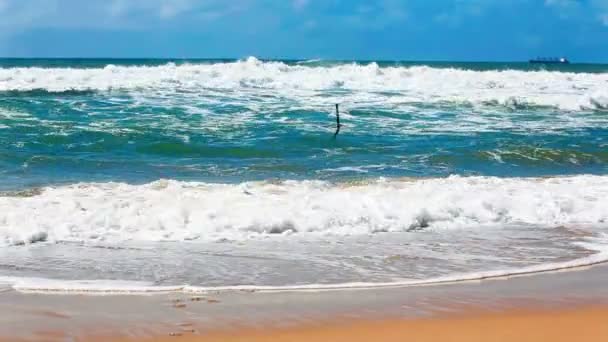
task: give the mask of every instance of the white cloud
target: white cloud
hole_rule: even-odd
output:
[[[301,10],[308,6],[310,1],[308,0],[293,0],[292,4],[293,8],[297,10]]]
[[[8,33],[28,27],[40,21],[44,16],[55,14],[57,7],[57,0],[50,0],[45,2],[40,0],[30,0],[27,4],[14,0],[1,0],[0,21],[0,27]]]
[[[562,19],[569,19],[592,20],[597,23],[598,22],[605,26],[608,26],[608,0],[590,0],[586,1],[578,0],[545,0],[545,6],[556,9]]]
[[[455,0],[455,5],[457,9],[461,12],[466,15],[478,16],[483,14],[487,8],[497,4],[498,3],[494,1],[482,0]]]
[[[595,11],[596,11],[600,14],[597,17],[600,23],[605,26],[608,26],[608,0],[591,0],[591,4]]]
[[[435,22],[446,25],[452,27],[456,27],[461,25],[462,21],[462,16],[459,14],[448,12],[443,12],[438,14],[433,18]]]
[[[545,0],[545,6],[554,9],[559,16],[563,19],[569,19],[575,17],[577,17],[581,15],[580,11],[582,7],[580,2],[576,0]]]
[[[336,16],[345,24],[359,29],[370,30],[381,30],[392,25],[406,21],[408,18],[408,14],[405,8],[403,1],[397,0],[381,0],[383,1],[372,2],[354,7],[348,12],[342,15]]]
[[[545,5],[550,6],[557,6],[559,7],[570,6],[577,3],[577,1],[575,0],[545,0]]]
[[[445,9],[438,13],[433,18],[434,22],[453,28],[461,26],[464,23],[471,17],[477,17],[483,15],[488,9],[497,4],[497,2],[485,0],[453,0]]]
[[[159,16],[164,19],[173,18],[194,8],[195,2],[191,0],[174,0],[170,1],[164,1],[160,6],[159,12]]]
[[[303,29],[306,30],[313,30],[317,28],[318,26],[318,22],[315,20],[311,20],[313,19],[306,21],[303,26]]]
[[[130,14],[143,12],[157,16],[162,19],[171,19],[203,5],[210,3],[210,1],[182,0],[113,0],[107,5],[106,10],[109,14],[116,17],[125,16]]]
[[[202,23],[206,21],[216,20],[226,15],[240,11],[252,4],[256,0],[233,0],[229,1],[217,0],[53,0],[0,0],[0,27],[3,35],[8,36],[30,29],[65,28],[88,29],[138,29],[155,26],[161,23],[172,24],[179,18],[187,16]]]

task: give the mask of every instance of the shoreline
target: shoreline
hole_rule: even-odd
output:
[[[233,293],[237,292],[260,293],[280,293],[321,292],[394,289],[404,289],[412,287],[439,286],[493,280],[502,280],[523,277],[532,277],[543,274],[566,272],[574,272],[595,266],[608,265],[608,252],[603,251],[584,257],[562,262],[541,264],[508,270],[484,271],[433,278],[400,282],[318,284],[274,286],[254,285],[222,286],[209,287],[186,285],[171,285],[113,288],[103,289],[92,284],[104,283],[107,281],[87,280],[69,280],[38,278],[0,277],[0,292],[15,291],[25,294],[56,295],[124,296],[173,295],[193,295],[212,293]],[[35,284],[35,281],[47,282],[50,286],[46,287],[39,285],[28,285],[28,280]]]
[[[288,329],[305,332],[306,327],[325,327],[339,331],[343,322],[358,322],[357,325],[386,324],[389,330],[400,322],[412,322],[472,317],[481,321],[492,315],[521,316],[522,312],[535,313],[540,319],[548,313],[552,315],[580,309],[599,308],[601,318],[608,307],[608,265],[603,264],[564,271],[547,272],[533,275],[424,286],[331,291],[283,292],[212,292],[200,295],[176,293],[139,296],[121,295],[94,296],[24,293],[11,290],[0,292],[0,311],[10,313],[0,318],[0,335],[11,341],[36,341],[41,339],[51,341],[87,341],[97,336],[110,336],[135,340],[162,340],[166,337],[226,336],[217,331],[230,334],[255,332],[261,328],[271,334]]]

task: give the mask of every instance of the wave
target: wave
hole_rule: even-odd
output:
[[[197,294],[228,292],[310,292],[364,289],[373,289],[436,285],[472,281],[540,274],[541,273],[569,270],[601,264],[608,262],[608,250],[605,243],[594,243],[585,245],[586,248],[596,251],[593,255],[569,261],[542,264],[518,268],[475,272],[460,274],[455,274],[420,280],[409,280],[386,282],[368,282],[282,286],[260,286],[256,285],[222,286],[209,287],[188,285],[158,286],[148,282],[109,280],[66,280],[0,276],[0,293],[3,284],[8,288],[21,292],[32,293],[59,294],[119,295],[176,293]]]
[[[575,166],[604,165],[608,163],[608,152],[603,150],[577,150],[569,148],[555,148],[543,147],[535,145],[523,145],[519,146],[507,146],[489,150],[485,150],[471,151],[467,150],[456,153],[448,154],[437,154],[429,156],[429,160],[434,164],[457,164],[481,162],[492,162],[502,164],[537,167],[542,166]]]
[[[571,177],[537,178],[452,177],[433,179],[418,179],[378,180],[349,183],[333,183],[317,181],[253,182],[238,184],[216,184],[162,180],[143,185],[133,185],[118,183],[87,183],[39,189],[25,195],[0,197],[0,245],[18,245],[42,242],[73,241],[212,241],[225,240],[240,241],[270,236],[298,234],[349,235],[399,232],[423,229],[469,229],[516,224],[549,227],[572,225],[608,226],[608,176],[581,175]]]
[[[534,146],[523,146],[519,147],[477,152],[476,154],[484,160],[495,161],[501,163],[513,163],[522,165],[543,165],[545,164],[576,165],[603,164],[608,163],[608,151],[580,151],[572,149],[559,149]]]
[[[158,66],[121,66],[109,65],[103,68],[80,69],[74,68],[0,68],[0,93],[42,91],[76,93],[84,91],[99,91],[120,90],[143,91],[150,90],[167,92],[198,93],[207,89],[231,90],[245,92],[271,93],[276,96],[309,102],[313,101],[335,102],[337,97],[351,102],[376,103],[440,103],[451,102],[484,105],[498,105],[514,109],[541,107],[548,107],[566,110],[606,110],[608,106],[608,73],[574,73],[550,71],[522,71],[514,70],[492,71],[479,71],[450,68],[436,68],[424,66],[393,66],[381,67],[375,63],[361,65],[356,63],[324,66],[320,65],[290,65],[280,62],[263,62],[251,57],[243,61],[206,64],[169,64]],[[324,92],[320,99],[312,100],[316,92]]]
[[[323,62],[323,59],[308,59],[310,60],[305,60],[296,62],[295,64],[298,65],[317,65]]]
[[[23,97],[55,97],[59,94],[63,96],[84,96],[91,95],[95,94],[95,90],[89,89],[67,89],[60,91],[53,91],[40,88],[35,89],[25,90],[10,90],[0,91],[0,96],[9,97],[16,97],[14,98]]]

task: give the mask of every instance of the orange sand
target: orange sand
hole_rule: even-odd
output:
[[[297,342],[326,341],[337,342],[346,341],[350,342],[369,341],[379,342],[430,341],[453,342],[489,342],[512,341],[518,342],[535,341],[566,342],[579,341],[608,341],[608,308],[586,308],[563,311],[492,313],[430,319],[383,321],[369,321],[302,327],[287,329],[274,329],[200,335],[184,332],[179,336],[162,336],[140,341],[181,342],[192,342],[197,341],[210,342],[214,341],[229,342],[264,342],[268,341]],[[97,341],[119,341],[118,339],[97,339]],[[129,339],[122,342],[136,340]]]

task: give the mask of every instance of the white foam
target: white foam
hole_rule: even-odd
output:
[[[185,240],[214,241],[222,239],[241,240],[279,234],[299,234],[350,235],[405,231],[415,229],[479,228],[515,224],[549,227],[568,225],[589,225],[603,227],[608,225],[608,176],[581,175],[572,177],[538,178],[451,177],[447,178],[410,180],[379,180],[355,184],[335,184],[319,181],[254,182],[239,184],[213,184],[162,180],[144,185],[133,185],[117,183],[88,183],[57,187],[48,187],[30,197],[0,197],[0,245],[26,244],[45,241],[181,241]]]
[[[1,277],[0,281],[9,284],[11,288],[18,291],[27,292],[56,293],[75,293],[84,294],[88,293],[95,294],[135,294],[158,293],[177,292],[183,290],[184,286],[156,286],[152,283],[146,282],[111,280],[64,280],[39,278]]]
[[[279,62],[263,62],[251,57],[246,60],[230,63],[183,65],[168,64],[160,66],[109,66],[93,69],[51,68],[0,68],[0,91],[25,91],[39,89],[55,92],[71,90],[151,89],[172,92],[177,88],[198,93],[212,89],[230,89],[238,92],[257,93],[268,93],[289,99],[301,100],[313,105],[317,102],[335,103],[336,98],[329,97],[315,98],[311,97],[316,91],[337,90],[350,90],[352,94],[339,94],[340,99],[353,103],[387,103],[402,106],[406,103],[455,101],[478,104],[491,103],[514,107],[530,104],[557,107],[568,110],[608,109],[608,73],[576,73],[541,71],[478,71],[420,66],[408,67],[380,67],[374,63],[367,65],[351,64],[326,67],[299,65],[290,66]],[[381,92],[391,92],[392,96],[386,98]]]

